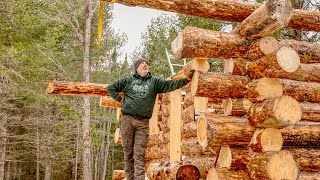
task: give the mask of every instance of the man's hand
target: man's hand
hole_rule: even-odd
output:
[[[193,75],[195,71],[196,70],[191,69],[193,70],[191,70],[187,73],[186,74],[186,79],[190,82],[192,79]]]

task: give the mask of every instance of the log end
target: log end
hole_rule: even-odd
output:
[[[274,78],[262,77],[258,82],[255,91],[258,92],[259,96],[257,98],[258,101],[261,101],[265,99],[271,98],[275,98],[283,95],[283,88],[281,83],[278,79]]]
[[[277,98],[276,97],[273,108],[274,115],[278,122],[280,126],[282,126],[294,124],[300,121],[302,116],[302,110],[300,105],[298,101],[293,98],[289,96],[282,96]]]
[[[176,60],[177,59],[182,59],[182,55],[183,43],[183,32],[180,32],[176,38],[172,41],[171,45],[171,49]]]
[[[232,74],[234,69],[234,60],[232,59],[225,59],[224,62],[224,73],[227,74],[228,73]]]
[[[232,155],[230,147],[227,145],[225,145],[221,147],[219,152],[216,164],[217,167],[221,168],[225,168],[229,169],[231,165],[232,161]]]
[[[176,179],[179,180],[183,180],[187,179],[194,180],[199,180],[200,178],[200,172],[198,168],[194,165],[190,164],[185,164],[187,165],[183,165],[180,167],[179,168],[176,175]]]
[[[197,120],[197,136],[198,142],[202,147],[206,148],[208,145],[208,136],[207,138],[208,133],[207,128],[208,128],[207,121],[204,114],[205,113],[201,113]]]
[[[193,77],[191,83],[191,95],[194,96],[196,95],[198,89],[199,79],[199,72],[197,71],[195,71],[193,75]]]
[[[267,170],[268,176],[270,179],[297,179],[299,174],[299,170],[296,162],[291,154],[287,151],[281,151],[278,153],[276,153],[271,157],[267,166]]]
[[[278,129],[272,128],[267,128],[262,132],[261,137],[261,142],[262,152],[275,151],[280,151],[282,147],[283,141],[282,135],[281,133]]]
[[[206,180],[219,180],[219,177],[217,172],[213,166],[208,172]]]
[[[279,65],[284,71],[289,72],[295,72],[300,66],[300,58],[298,54],[293,48],[285,46],[283,46],[277,51],[276,55],[277,61]]]
[[[268,36],[261,38],[259,43],[259,47],[262,52],[266,55],[271,54],[275,52],[279,49],[279,43],[277,39],[271,36]]]
[[[55,85],[55,81],[53,81],[55,80],[51,81],[48,83],[48,87],[46,91],[47,94],[52,94],[54,90]]]

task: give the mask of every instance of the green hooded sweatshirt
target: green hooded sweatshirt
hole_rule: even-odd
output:
[[[124,98],[121,111],[123,115],[137,116],[144,119],[150,119],[152,115],[153,108],[155,103],[156,95],[159,93],[164,93],[169,92],[182,87],[188,83],[187,79],[183,78],[179,80],[166,80],[161,78],[155,77],[154,78],[150,72],[144,77],[142,77],[136,73],[134,75],[126,77],[122,79],[115,82],[107,87],[108,93],[116,100],[121,102],[122,98],[119,94],[119,92],[124,92]]]

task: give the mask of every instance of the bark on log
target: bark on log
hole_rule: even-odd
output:
[[[297,81],[285,79],[280,79],[281,82],[283,87],[283,94],[286,95],[293,97],[295,99],[300,102],[306,101],[313,102],[320,102],[320,84],[315,82],[307,82]]]
[[[300,102],[300,104],[302,111],[302,116],[301,120],[308,121],[320,122],[320,104],[318,103],[304,102]]]
[[[272,78],[264,77],[264,78],[253,80],[249,83],[248,82],[248,87],[247,96],[248,100],[252,102],[258,102],[271,98],[275,98],[283,95],[283,88],[281,83],[278,79],[274,78]]]
[[[72,95],[76,95],[95,96],[110,96],[106,90],[106,89],[108,85],[106,84],[99,84],[91,83],[77,82],[57,81],[50,81],[47,90],[47,94],[53,94]]]
[[[168,158],[169,154],[169,144],[158,144],[156,145],[147,147],[146,152],[146,160],[159,159],[161,159]]]
[[[149,135],[148,142],[148,146],[154,146],[160,144],[167,144],[169,141],[169,135],[168,133],[160,132],[159,134],[155,134]]]
[[[250,178],[255,179],[297,179],[299,174],[298,173],[299,170],[297,164],[294,159],[290,152],[286,151],[282,151],[278,152],[273,152],[257,153],[250,157],[250,158],[249,162],[247,166],[250,177]]]
[[[183,177],[188,177],[192,179],[199,179],[200,177],[200,173],[198,168],[192,164],[185,164],[181,162],[176,162],[172,163],[166,162],[162,162],[164,163],[158,163],[150,164],[146,172],[148,178],[155,180],[164,180],[168,179],[177,180],[182,180],[185,178]]]
[[[289,23],[293,14],[291,1],[287,0],[269,0],[264,4],[262,5],[236,27],[233,32],[248,39],[260,38],[271,34],[276,31],[286,27]]]
[[[112,180],[122,180],[126,178],[127,176],[124,170],[114,170],[112,176]]]
[[[247,73],[248,67],[251,62],[249,60],[242,58],[232,58],[230,59],[225,59],[224,62],[224,73],[227,74],[229,73],[235,75],[239,75],[243,76],[247,75]]]
[[[195,165],[199,170],[200,174],[200,178],[203,179],[206,177],[209,169],[214,166],[214,163],[216,158],[213,156],[209,156],[211,157],[199,157],[191,158],[187,158],[182,161],[185,163],[189,163]]]
[[[230,75],[218,73],[213,73],[209,72],[205,74],[201,73],[195,72],[191,83],[191,92],[193,96],[207,97],[216,98],[214,97],[223,98],[230,98],[228,97],[239,98],[244,97],[244,94],[245,96],[247,90],[246,85],[248,84],[249,80],[248,78],[244,76]]]
[[[267,36],[257,40],[256,42],[251,45],[248,51],[247,58],[251,60],[256,60],[266,55],[272,54],[272,53],[276,52],[279,48],[279,41],[275,38],[271,36]]]
[[[197,126],[195,122],[191,122],[187,123],[182,126],[181,133],[182,139],[186,138],[195,137],[197,136]]]
[[[122,102],[117,101],[115,100],[110,96],[101,96],[100,99],[100,106],[105,107],[117,108],[122,107]]]
[[[252,126],[259,127],[275,127],[273,128],[289,125],[294,124],[300,121],[301,120],[302,112],[301,107],[298,101],[297,101],[293,98],[289,96],[283,96],[275,98],[271,99],[268,99],[260,103],[255,103],[250,109],[250,110],[247,115],[249,121]]]
[[[216,155],[217,147],[213,147],[207,146],[209,147],[203,148],[198,142],[197,137],[192,137],[188,138],[183,138],[181,142],[181,150],[182,156],[188,159],[190,158],[201,157],[206,156],[206,157],[210,156],[214,156]]]
[[[230,171],[226,168],[213,168],[213,167],[208,171],[208,175],[206,179],[207,180],[230,180],[228,179],[237,180],[248,180],[250,179],[247,173],[243,171]]]
[[[187,77],[190,73],[190,72],[195,71],[199,71],[205,73],[207,73],[210,67],[209,63],[208,63],[207,59],[193,59],[193,60],[188,63],[188,64],[184,66],[182,70],[181,70],[177,73],[175,75],[171,76],[171,79],[175,80]]]
[[[225,99],[223,102],[224,115],[229,116],[227,115],[236,116],[242,116],[246,114],[249,110],[253,104],[253,103],[249,101],[250,100],[244,98],[240,99],[235,99],[227,98],[229,99]]]
[[[299,165],[299,169],[303,171],[320,172],[320,163],[319,156],[320,158],[320,153],[319,149],[313,148],[289,148],[284,150],[290,151],[298,165]]]
[[[299,54],[300,60],[303,63],[320,63],[320,54],[319,50],[320,48],[320,44],[318,43],[314,43],[305,41],[291,40],[282,40],[279,42],[279,46],[287,46],[292,48]]]
[[[117,144],[121,144],[122,143],[121,139],[122,141],[121,137],[120,128],[117,128],[115,131],[114,143]]]
[[[290,147],[311,148],[320,148],[320,123],[318,122],[300,122],[298,123],[293,125],[287,126],[279,130],[282,134],[283,138],[284,141],[283,146]]]
[[[118,3],[129,6],[137,6],[156,9],[173,12],[190,15],[202,17],[227,21],[241,22],[256,10],[262,4],[256,3],[248,3],[239,1],[219,0],[218,1],[204,0],[183,1],[179,0],[162,1],[144,0],[117,0],[117,4]],[[289,24],[288,27],[291,28],[303,30],[317,31],[320,32],[320,11],[312,11],[297,9],[293,10],[293,15]],[[113,0],[104,0],[107,2],[111,2]]]
[[[256,129],[252,137],[251,141],[249,145],[253,151],[258,152],[278,151],[279,151],[282,149],[283,141],[282,135],[280,131],[277,129],[271,128],[261,129],[257,128],[259,129]]]
[[[233,34],[224,32],[220,32],[191,27],[186,27],[177,37],[172,43],[171,48],[176,59],[191,58],[195,58],[199,57],[206,58],[213,58],[211,57],[220,58],[245,57],[249,48],[245,39],[236,34]]]
[[[190,122],[194,122],[195,118],[195,110],[192,104],[191,106],[190,106],[183,110],[182,114],[182,118],[183,124],[189,123]]]
[[[246,167],[249,161],[249,154],[250,152],[247,147],[243,148],[230,148],[229,146],[225,145],[226,146],[222,146],[219,152],[216,163],[216,167],[219,168],[227,168],[228,170],[235,171],[246,170]]]
[[[320,174],[320,172],[309,172],[301,171],[299,174],[299,176],[298,180],[319,180]]]
[[[235,146],[247,146],[249,143],[255,127],[249,126],[247,119],[236,117],[216,115],[217,114],[210,113],[206,113],[202,113],[199,117],[197,123],[197,136],[199,144],[203,147],[212,146],[220,146],[224,145]]]

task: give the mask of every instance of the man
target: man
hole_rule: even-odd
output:
[[[134,74],[117,81],[107,87],[107,91],[115,100],[123,102],[121,110],[122,114],[122,118],[120,124],[120,129],[122,141],[122,145],[124,150],[124,158],[125,172],[126,170],[128,180],[145,180],[145,151],[148,143],[149,127],[149,120],[151,117],[157,94],[169,92],[182,87],[190,81],[192,77],[193,71],[189,74],[187,78],[183,78],[179,80],[166,80],[152,76],[152,75],[149,71],[149,62],[145,59],[140,59],[134,62]],[[124,92],[124,99],[119,94],[119,92]]]

